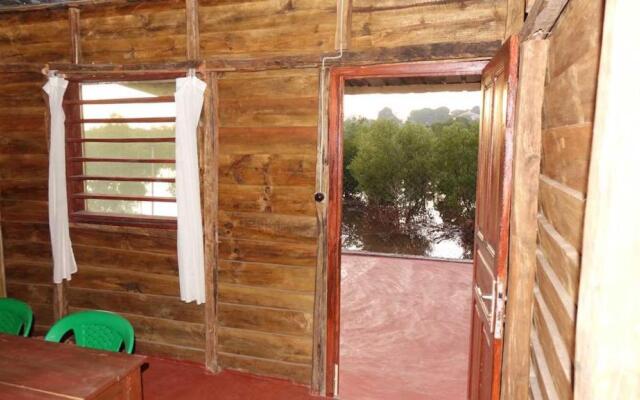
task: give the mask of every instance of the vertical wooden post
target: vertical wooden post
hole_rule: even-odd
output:
[[[328,262],[327,253],[328,249],[327,224],[329,173],[327,148],[328,144],[328,117],[329,75],[327,71],[320,70],[320,80],[319,95],[320,99],[318,109],[318,140],[316,168],[316,192],[324,194],[325,200],[321,202],[316,202],[316,209],[318,236],[314,308],[314,319],[311,390],[314,394],[322,395],[326,394],[326,372],[327,316],[327,270]]]
[[[81,51],[81,47],[80,24],[80,9],[71,6],[68,10],[69,24],[71,51],[70,59],[72,64],[80,64],[82,61]]]
[[[350,48],[352,19],[352,4],[353,0],[337,0],[336,5],[337,18],[336,19],[336,28],[335,49],[337,50],[341,48],[344,50]]]
[[[70,59],[72,64],[79,64],[82,62],[81,51],[80,21],[80,9],[71,6],[68,10],[68,16],[70,40]],[[56,320],[61,318],[68,313],[68,302],[66,295],[67,282],[63,281],[62,283],[54,284],[53,301],[54,319]],[[75,97],[79,97],[79,85],[70,85],[69,90],[75,91]],[[69,163],[67,163],[67,168],[69,168]]]
[[[187,60],[191,61],[195,61],[199,60],[200,56],[199,31],[199,21],[198,0],[186,0],[186,19],[187,41]]]
[[[0,210],[0,297],[7,297],[6,286],[5,268],[4,255],[3,235],[2,230],[2,214]]]
[[[637,97],[640,92],[640,82],[637,77],[638,65],[632,58],[637,52],[637,39],[640,35],[640,28],[637,17],[640,13],[640,4],[634,0],[608,0],[605,5],[605,13],[590,166],[583,241],[583,248],[577,319],[575,370],[575,398],[583,400],[598,399],[640,399],[640,297],[637,292],[640,285],[640,209],[638,205],[640,174],[640,137],[637,132]]]
[[[525,11],[526,7],[525,0],[507,0],[507,14],[505,24],[505,28],[504,39],[506,40],[511,36],[518,33],[522,27],[524,23],[525,17]]]
[[[540,171],[542,110],[548,49],[549,45],[548,40],[534,39],[521,43],[518,96],[516,107],[516,123],[514,141],[513,184],[508,275],[506,320],[503,358],[501,399],[506,400],[527,398],[529,384],[530,336],[536,264],[538,185]]]
[[[206,299],[205,308],[205,363],[208,370],[216,373],[219,369],[217,359],[217,338],[216,334],[217,302],[216,296],[218,261],[217,229],[218,221],[218,85],[216,73],[208,72],[205,77],[207,88],[204,104],[203,172],[202,185],[203,201],[204,239],[205,250],[204,254],[205,262],[205,295]]]

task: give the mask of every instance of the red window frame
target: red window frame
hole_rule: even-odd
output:
[[[126,81],[154,81],[168,79],[174,79],[184,75],[177,73],[155,74],[119,74],[87,73],[85,77],[68,77],[69,83],[63,101],[63,107],[65,114],[67,201],[70,222],[174,229],[178,226],[176,217],[103,213],[86,211],[85,199],[175,202],[175,198],[169,197],[115,195],[84,193],[84,182],[90,180],[144,182],[160,182],[171,183],[175,182],[175,178],[159,178],[104,176],[92,176],[84,174],[84,162],[175,163],[175,158],[169,159],[91,158],[83,156],[83,144],[91,142],[114,143],[160,143],[175,142],[175,138],[143,138],[105,139],[83,138],[82,127],[83,123],[134,122],[175,122],[175,117],[86,119],[82,118],[82,106],[92,104],[122,104],[171,102],[175,101],[174,96],[163,96],[144,98],[128,98],[96,100],[81,100],[81,85],[85,83],[114,83]]]

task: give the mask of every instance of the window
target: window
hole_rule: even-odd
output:
[[[67,168],[70,220],[78,222],[96,222],[126,224],[174,224],[177,211],[175,197],[175,105],[174,100],[175,80],[159,81],[111,82],[105,83],[70,83],[65,101],[67,145]]]

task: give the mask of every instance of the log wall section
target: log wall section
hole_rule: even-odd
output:
[[[542,150],[539,200],[537,264],[533,306],[533,325],[531,335],[531,397],[547,399],[573,399],[573,382],[575,335],[575,323],[583,230],[583,225],[597,81],[603,12],[603,2],[587,0],[571,0],[551,33],[542,121]]]
[[[314,195],[315,179],[318,69],[305,69],[225,74],[219,81],[220,101],[219,235],[218,336],[219,361],[223,367],[238,368],[287,377],[303,383],[309,383],[311,371],[312,334],[317,236]]]
[[[34,334],[44,334],[54,320],[53,298],[52,264],[48,231],[47,191],[48,163],[48,137],[45,118],[46,108],[42,88],[45,81],[42,75],[37,72],[0,73],[0,179],[0,203],[7,295],[28,302],[34,310]],[[69,27],[66,9],[13,15],[0,15],[0,59],[5,63],[44,62],[44,60],[69,61]]]
[[[310,383],[317,241],[317,224],[313,194],[315,186],[319,72],[317,68],[288,69],[284,67],[270,71],[228,72],[219,76],[219,187],[218,344],[220,366],[287,378],[302,383]],[[204,361],[204,307],[179,301],[174,231],[86,225],[75,225],[71,233],[79,269],[65,289],[69,310],[100,308],[119,312],[132,321],[137,333],[138,352]],[[35,307],[37,332],[43,333],[53,321],[53,291],[47,217],[47,137],[41,75],[35,71],[4,73],[0,77],[0,200],[8,295],[26,300]],[[337,17],[335,0],[199,0],[199,37],[201,58],[249,59],[262,56],[279,57],[303,55],[314,57],[334,52],[336,45]],[[433,43],[457,44],[501,41],[505,30],[507,0],[474,0],[459,2],[389,0],[385,1],[353,0],[345,26],[349,49],[364,50]],[[150,2],[135,1],[113,5],[88,5],[80,8],[80,46],[83,63],[109,64],[161,63],[187,60],[187,32],[184,0],[163,0]],[[23,63],[72,62],[67,9],[0,14],[0,63]],[[381,50],[377,62],[384,62],[385,50]],[[436,58],[447,58],[442,48]],[[485,55],[465,52],[465,57]]]

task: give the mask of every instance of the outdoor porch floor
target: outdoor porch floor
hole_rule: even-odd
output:
[[[413,399],[444,400],[463,400],[466,395],[470,323],[472,264],[466,263],[405,258],[378,257],[367,255],[342,255],[340,380],[339,397],[343,400]]]

